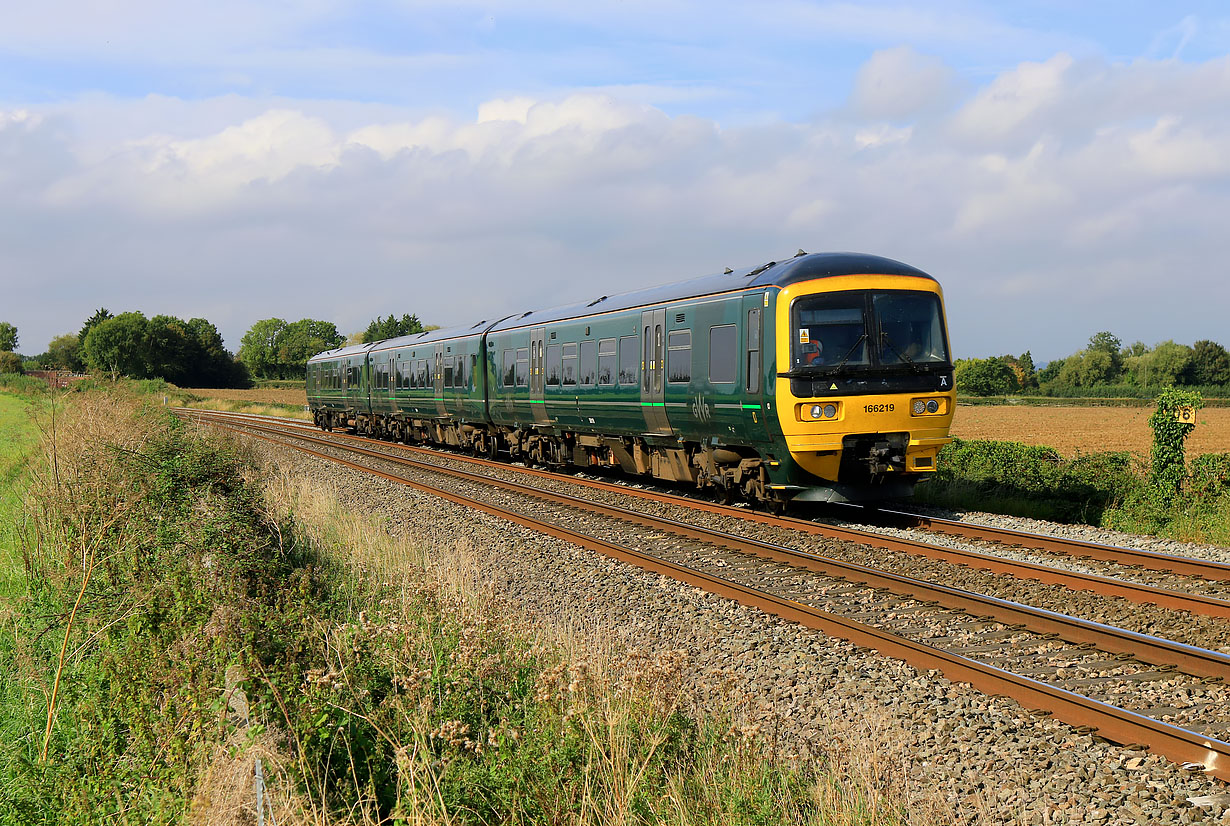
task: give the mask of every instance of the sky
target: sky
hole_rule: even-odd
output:
[[[236,351],[245,332],[260,318],[324,318],[351,334],[379,315],[413,313],[426,323],[450,326],[766,262],[806,251],[861,251],[899,259],[933,274],[944,287],[955,357],[1031,352],[1039,363],[1077,351],[1096,331],[1109,330],[1126,342],[1230,340],[1230,4],[1140,0],[863,2],[628,0],[624,2],[419,0],[46,0],[7,7],[0,31],[0,319],[18,326],[21,353],[40,354],[55,335],[77,331],[96,308],[208,318]]]

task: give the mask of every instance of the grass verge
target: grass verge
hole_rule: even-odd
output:
[[[178,423],[162,407],[118,391],[79,395],[44,439],[44,453],[56,457],[31,466],[20,557],[24,588],[3,600],[4,634],[0,636],[0,823],[252,823],[255,819],[253,780],[258,760],[269,791],[264,802],[280,824],[387,823],[747,823],[895,824],[910,816],[910,797],[838,762],[785,760],[756,730],[724,712],[691,715],[680,705],[680,659],[665,653],[567,651],[532,629],[515,625],[466,578],[464,566],[441,566],[438,549],[389,536],[382,526],[340,513],[327,492],[264,485],[264,475],[234,443]]]
[[[1148,488],[1146,466],[1128,453],[1094,453],[1065,458],[1052,448],[1005,441],[955,439],[940,452],[935,476],[915,489],[915,503],[1090,525],[1187,541],[1230,546],[1230,454],[1204,454],[1191,462],[1186,482],[1172,502],[1160,505]]]

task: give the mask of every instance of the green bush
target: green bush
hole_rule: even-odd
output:
[[[920,500],[956,504],[951,496],[943,497],[945,490],[964,499],[994,498],[1007,512],[1065,521],[1097,521],[1108,505],[1128,495],[1142,485],[1129,453],[1096,453],[1065,460],[1054,448],[1004,441],[955,439],[939,453],[936,477],[920,489]],[[986,509],[986,502],[970,506]]]

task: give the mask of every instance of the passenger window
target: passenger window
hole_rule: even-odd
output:
[[[638,380],[637,366],[638,358],[637,352],[638,344],[636,336],[627,336],[619,338],[619,366],[618,383],[622,385],[636,385]]]
[[[562,345],[562,384],[565,386],[575,386],[577,383],[577,376],[578,346],[574,343],[567,343]]]
[[[528,348],[518,348],[516,351],[516,386],[523,387],[528,385],[528,374],[529,352]]]
[[[691,355],[691,330],[677,330],[669,333],[668,338],[667,371],[667,380],[671,383],[686,383],[690,381]]]
[[[712,327],[710,331],[709,377],[710,383],[734,383],[737,372],[737,325],[731,324]]]
[[[558,344],[546,346],[545,370],[546,380],[546,384],[550,386],[557,386],[560,384],[562,367],[561,362],[561,346]]]
[[[596,382],[596,364],[597,342],[591,340],[581,342],[580,347],[579,376],[579,383],[583,386],[593,386]]]
[[[516,355],[513,349],[504,349],[502,355],[502,385],[505,387],[511,387],[515,386],[516,368]]]
[[[599,340],[598,347],[598,385],[615,385],[616,377],[617,356],[616,338]]]
[[[453,386],[454,374],[453,358],[449,358],[445,363],[443,370],[443,381],[442,383],[444,387],[449,387]]]

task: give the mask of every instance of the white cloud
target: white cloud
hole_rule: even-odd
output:
[[[372,106],[247,100],[109,102],[100,99],[33,112],[0,112],[0,218],[0,275],[12,289],[7,309],[32,351],[99,307],[206,316],[218,323],[232,347],[256,318],[324,316],[353,331],[378,314],[410,312],[444,325],[512,309],[580,299],[597,289],[628,289],[792,254],[795,249],[860,249],[896,257],[932,271],[945,283],[959,355],[1032,350],[1042,360],[1071,352],[1097,328],[1149,341],[1178,336],[1222,338],[1230,285],[1207,275],[1209,264],[1229,257],[1221,217],[1230,212],[1229,112],[1207,103],[1230,95],[1230,64],[1223,60],[1186,67],[1167,62],[1100,64],[1059,56],[1010,69],[977,90],[963,107],[906,114],[890,94],[871,119],[852,117],[853,106],[809,124],[774,123],[732,128],[601,93],[543,99],[511,95],[485,102],[468,118]],[[1161,279],[1173,290],[1199,284],[1203,300],[1170,309],[1156,298]],[[902,52],[873,58],[865,77],[915,58]],[[50,282],[60,296],[54,304],[29,285]],[[108,113],[128,125],[100,138]],[[1059,333],[1040,344],[1039,319]]]
[[[993,141],[1016,132],[1023,126],[1031,124],[1037,129],[1044,122],[1043,115],[1063,99],[1066,88],[1066,75],[1075,62],[1068,54],[1059,54],[1042,63],[1028,62],[999,76],[986,88],[980,91],[957,113],[953,125],[958,133],[976,140]]]
[[[875,52],[859,70],[851,100],[851,106],[858,115],[867,118],[900,121],[947,108],[954,100],[957,91],[954,71],[937,58],[921,55],[909,46],[903,46]]]

